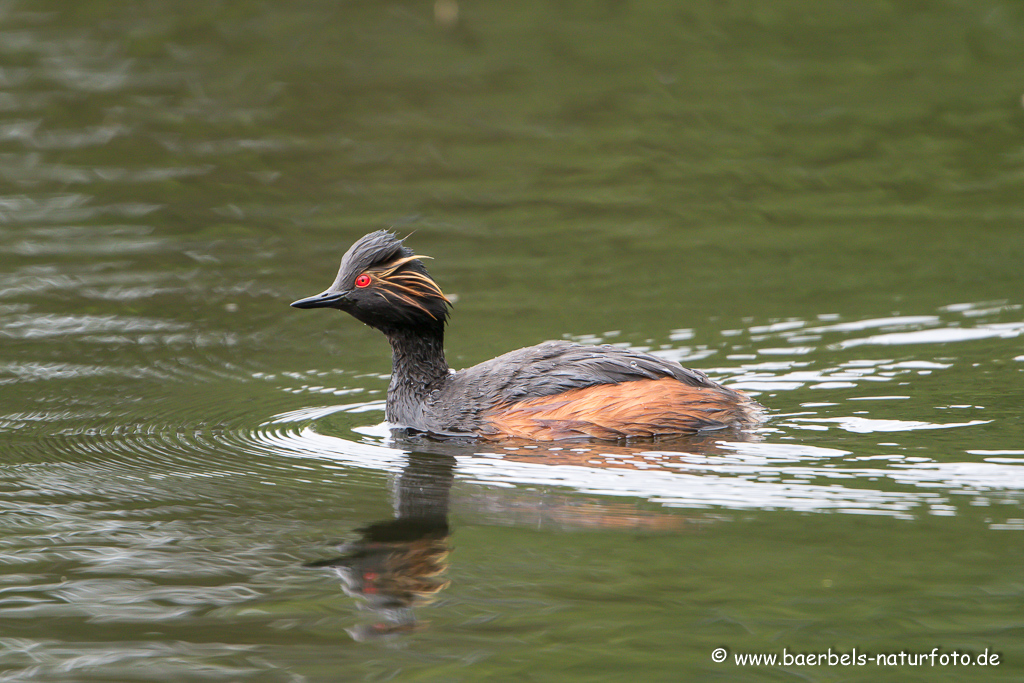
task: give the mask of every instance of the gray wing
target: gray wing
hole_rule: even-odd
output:
[[[685,368],[675,362],[645,353],[608,345],[592,346],[560,341],[551,341],[508,353],[491,360],[458,372],[460,390],[465,390],[466,398],[485,404],[493,405],[560,393],[569,390],[603,384],[614,384],[637,380],[673,377],[689,386],[720,388],[703,373]]]

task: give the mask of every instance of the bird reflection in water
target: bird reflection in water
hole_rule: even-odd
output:
[[[342,587],[348,595],[361,598],[378,619],[372,623],[363,624],[348,630],[355,640],[362,641],[419,630],[424,624],[417,621],[414,610],[432,602],[449,583],[444,577],[450,551],[448,516],[450,491],[454,476],[455,458],[451,456],[413,452],[395,487],[396,518],[370,524],[357,530],[359,538],[338,547],[341,556],[309,563],[309,567],[331,568],[342,581]]]
[[[451,550],[449,516],[457,456],[471,457],[487,450],[479,441],[438,440],[428,436],[397,432],[389,445],[409,453],[407,463],[394,485],[396,518],[373,523],[357,530],[358,538],[339,546],[340,556],[310,563],[306,566],[333,569],[347,594],[361,599],[366,607],[377,619],[348,630],[354,639],[362,641],[421,630],[426,624],[417,620],[415,609],[430,604],[450,583],[444,576]],[[468,507],[475,518],[499,525],[511,524],[562,530],[609,529],[659,533],[697,532],[712,522],[704,515],[694,516],[658,509],[643,509],[638,500],[613,500],[564,491],[532,488],[500,488],[471,487],[460,496],[460,507]],[[534,442],[508,440],[497,452],[492,445],[489,452],[509,462],[606,469],[633,469],[671,463],[673,472],[686,472],[685,465],[690,459],[729,453],[720,447],[723,434],[694,435],[631,443],[564,442],[561,446],[542,449]],[[756,433],[728,432],[731,440],[759,440]]]

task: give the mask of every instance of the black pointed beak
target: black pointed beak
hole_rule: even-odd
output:
[[[345,300],[346,296],[344,292],[335,292],[327,291],[320,294],[298,300],[291,303],[292,307],[303,309],[308,309],[326,307],[337,307],[338,303]]]

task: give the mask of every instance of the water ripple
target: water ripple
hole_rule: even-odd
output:
[[[457,475],[482,485],[543,486],[567,487],[588,494],[639,497],[671,507],[743,509],[790,509],[795,511],[873,513],[909,518],[917,507],[937,515],[949,506],[949,493],[981,495],[985,491],[1000,490],[1018,494],[1024,490],[1024,466],[988,463],[939,463],[892,453],[877,461],[878,467],[864,467],[850,452],[801,444],[733,442],[720,441],[692,452],[656,449],[649,446],[555,445],[500,446],[488,445],[452,447],[434,446],[436,451],[453,453],[458,461]],[[269,454],[331,460],[355,467],[398,472],[405,462],[405,452],[389,446],[386,437],[381,443],[358,442],[319,433],[313,426],[300,424],[358,406],[350,404],[282,415],[264,425],[269,429],[252,434],[253,446]],[[955,429],[972,423],[931,426]],[[885,482],[883,489],[869,482]]]
[[[281,403],[293,405],[293,396],[349,396],[362,399],[338,404],[313,404],[272,413],[250,428],[232,414],[232,387],[247,378],[236,369],[219,374],[208,367],[209,378],[228,379],[227,394],[209,393],[188,405],[189,415],[174,417],[181,407],[168,403],[171,413],[134,421],[130,408],[122,416],[98,413],[101,425],[53,430],[58,422],[82,422],[83,411],[69,410],[0,416],[8,432],[23,435],[49,430],[49,436],[26,446],[26,453],[59,452],[91,463],[93,474],[77,473],[73,480],[103,477],[105,495],[168,502],[166,486],[189,481],[188,494],[177,503],[200,504],[235,488],[242,490],[259,482],[315,480],[302,469],[302,460],[348,471],[401,472],[410,451],[424,448],[455,457],[458,477],[469,485],[488,488],[556,487],[590,495],[638,498],[667,507],[738,510],[764,509],[906,516],[955,513],[960,504],[985,505],[996,494],[1016,499],[1024,489],[1024,466],[1012,460],[971,460],[970,433],[997,420],[970,403],[932,406],[936,409],[976,411],[968,419],[911,419],[905,406],[888,415],[897,403],[919,404],[915,394],[862,393],[844,398],[870,410],[843,411],[843,402],[804,403],[805,410],[778,415],[749,441],[699,440],[643,444],[488,444],[404,443],[384,425],[367,426],[363,415],[382,416],[383,402],[367,384],[380,383],[334,371],[254,373],[248,378],[277,388]],[[840,389],[955,369],[956,360],[930,358],[850,358],[815,368],[815,360],[777,359],[718,369],[734,386],[787,393],[800,387]],[[158,319],[14,314],[2,333],[13,338],[121,333],[178,333],[176,325]],[[836,433],[863,439],[882,435],[907,441],[917,432],[938,430],[964,435],[960,461],[942,461],[900,444],[842,440]],[[7,383],[103,376],[110,368],[84,363],[7,363],[0,372]],[[864,331],[940,325],[941,316],[901,316],[818,326],[823,334],[858,334]],[[157,376],[173,383],[197,381],[197,368],[128,367],[121,375],[144,382]],[[766,335],[765,342],[809,328],[790,321],[752,326],[749,340]],[[50,482],[36,490],[69,496],[76,493]],[[806,433],[816,434],[817,443],[787,439]],[[332,434],[325,424],[345,423],[344,433]],[[1014,308],[987,306],[1002,315]],[[957,314],[983,307],[962,307]],[[979,324],[994,324],[978,315]]]
[[[141,641],[83,642],[69,643],[56,639],[0,638],[0,664],[5,670],[2,681],[80,680],[84,672],[92,680],[112,680],[123,679],[127,670],[145,666],[147,680],[238,680],[259,674],[266,680],[288,680],[288,676],[254,657],[260,648],[255,646],[220,643]]]

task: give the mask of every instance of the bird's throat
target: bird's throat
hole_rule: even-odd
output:
[[[442,386],[449,375],[449,368],[444,355],[443,330],[398,331],[386,333],[392,348],[392,374],[388,392],[386,416],[388,421],[415,427],[416,418],[420,415],[430,392]]]

